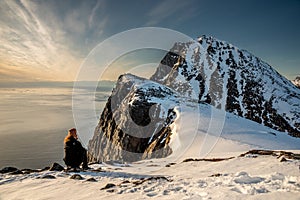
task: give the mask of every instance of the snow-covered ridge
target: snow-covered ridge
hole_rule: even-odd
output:
[[[245,50],[241,50],[227,42],[218,40],[212,37],[202,36],[197,41],[193,41],[186,43],[176,43],[168,54],[164,58],[151,79],[152,80],[167,86],[185,96],[196,99],[200,102],[206,102],[218,108],[252,120],[280,131],[285,131],[294,136],[300,137],[300,91],[291,82],[281,75],[269,65],[257,57]]]

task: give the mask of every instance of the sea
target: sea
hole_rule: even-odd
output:
[[[41,84],[34,83],[30,84],[20,84],[11,86],[4,84],[0,85],[0,168],[11,166],[21,169],[28,168],[34,169],[43,168],[50,165],[55,162],[64,165],[63,158],[64,154],[63,141],[68,129],[75,127],[78,122],[74,121],[73,103],[72,99],[89,98],[90,103],[94,103],[95,107],[95,111],[98,120],[114,85],[113,82],[106,81],[98,84],[96,91],[92,90],[88,87],[83,87],[74,91],[71,83]],[[87,147],[88,139],[92,137],[91,130],[89,135],[84,135],[86,139],[81,141],[83,146]],[[95,122],[94,125],[87,128],[91,129],[95,129]],[[79,139],[84,136],[79,134]]]

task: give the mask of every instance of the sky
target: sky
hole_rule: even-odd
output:
[[[214,0],[150,0],[131,0],[127,1],[117,0],[87,0],[83,1],[69,0],[37,0],[33,1],[13,0],[1,0],[0,5],[0,82],[49,81],[74,81],[79,69],[84,60],[93,48],[106,39],[123,31],[141,27],[160,27],[172,29],[183,33],[193,38],[203,35],[209,35],[228,42],[242,49],[246,49],[271,65],[280,73],[289,79],[293,79],[296,75],[300,74],[300,20],[300,0],[281,1],[277,0],[250,0],[246,1],[234,0],[220,1]],[[128,63],[120,58],[118,64],[126,72]],[[153,62],[161,56],[153,56]],[[106,79],[115,79],[108,75]]]

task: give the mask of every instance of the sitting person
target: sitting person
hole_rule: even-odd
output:
[[[68,132],[68,134],[65,138],[64,140],[64,144],[65,156],[63,160],[67,166],[68,169],[73,168],[76,170],[76,168],[80,168],[79,167],[82,162],[82,168],[84,169],[88,169],[87,158],[87,151],[86,149],[82,147],[81,143],[76,139],[78,139],[77,132],[75,128],[71,128]]]

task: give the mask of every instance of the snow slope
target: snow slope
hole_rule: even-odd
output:
[[[159,199],[292,199],[299,199],[300,191],[299,160],[291,160],[287,162],[281,162],[275,157],[269,156],[247,157],[238,157],[228,160],[217,162],[199,161],[183,162],[179,162],[168,167],[164,167],[159,171],[154,174],[143,173],[143,169],[151,168],[151,166],[165,166],[167,163],[161,160],[151,160],[134,163],[127,167],[123,166],[103,164],[92,166],[95,168],[101,167],[104,172],[83,172],[77,173],[83,177],[83,180],[75,180],[69,178],[75,173],[57,172],[50,172],[36,173],[28,175],[1,175],[0,186],[0,199],[7,200],[26,199],[30,200],[57,199],[121,199],[146,199],[150,198]],[[111,188],[102,190],[100,190],[109,183],[117,185]],[[43,179],[44,175],[52,175],[56,179]],[[95,182],[86,181],[90,178],[94,178]],[[152,177],[162,177],[160,178],[150,178]]]
[[[259,124],[226,112],[223,119],[219,113],[213,117],[214,112],[219,112],[213,107],[208,105],[189,102],[182,102],[178,108],[179,114],[175,121],[176,133],[172,137],[170,144],[174,152],[167,158],[144,160],[128,164],[106,163],[90,165],[95,169],[102,170],[76,173],[81,175],[83,180],[69,179],[76,172],[52,172],[48,171],[28,174],[16,175],[0,174],[0,199],[6,200],[25,199],[93,199],[146,199],[150,198],[169,199],[281,199],[299,199],[300,193],[300,175],[299,170],[300,160],[289,159],[285,162],[280,162],[277,157],[268,155],[248,155],[244,157],[238,157],[242,153],[252,148],[290,149],[296,153],[300,153],[300,139],[292,137]],[[217,162],[203,161],[182,162],[187,158],[230,158],[234,158]],[[115,184],[113,188],[103,189],[108,183]],[[46,175],[52,175],[54,179],[42,178]],[[213,130],[221,130],[220,137]],[[89,178],[94,178],[95,182],[88,181]],[[222,126],[218,129],[214,125]]]

